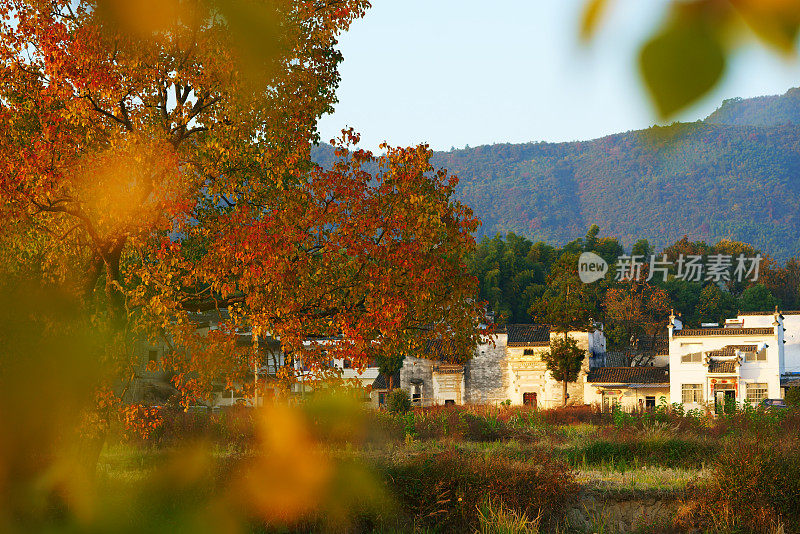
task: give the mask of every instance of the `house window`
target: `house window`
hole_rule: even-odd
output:
[[[702,352],[694,352],[692,353],[685,354],[681,356],[681,363],[701,363],[702,359]]]
[[[682,384],[682,403],[684,404],[703,403],[703,397],[702,384]]]
[[[648,410],[653,410],[656,406],[655,396],[646,396],[645,399],[645,409]]]
[[[768,387],[766,383],[746,383],[746,401],[753,403],[758,403],[768,398]]]
[[[158,351],[156,350],[149,350],[148,357],[148,361],[151,362],[156,362],[158,359]]]
[[[455,400],[453,399],[446,399],[444,403],[446,406],[449,405],[455,405]]]
[[[346,369],[350,369],[352,366],[351,360],[346,358],[343,361],[343,368]]]
[[[386,395],[386,393],[384,392],[379,392],[378,397],[378,402],[379,406],[381,406],[385,405]]]
[[[534,349],[524,349],[523,351],[523,355],[527,356],[531,356],[534,355]]]
[[[745,361],[750,362],[765,362],[767,359],[766,348],[756,352],[749,352],[745,353]]]

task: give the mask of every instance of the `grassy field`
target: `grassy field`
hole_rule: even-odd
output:
[[[141,514],[158,493],[180,517],[224,508],[243,531],[268,532],[619,532],[796,532],[800,513],[800,414],[795,412],[767,413],[745,410],[717,419],[665,407],[655,414],[600,416],[588,407],[537,412],[522,408],[505,407],[435,408],[399,414],[346,409],[343,404],[311,404],[291,410],[244,411],[213,416],[177,413],[165,418],[161,427],[146,439],[119,440],[105,446],[98,467],[98,481],[111,492],[129,491]],[[633,527],[602,518],[605,504],[590,511],[585,503],[607,502],[631,516],[638,513],[629,502],[669,503],[669,516]],[[576,514],[589,519],[576,525]],[[238,503],[234,513],[230,511],[230,502]]]

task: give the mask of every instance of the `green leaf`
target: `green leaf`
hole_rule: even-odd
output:
[[[640,53],[639,62],[642,77],[657,109],[662,118],[667,118],[696,101],[711,89],[721,77],[725,66],[725,53],[710,26],[701,20],[682,18],[678,18],[644,45]]]

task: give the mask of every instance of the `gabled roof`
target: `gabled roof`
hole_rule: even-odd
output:
[[[736,374],[736,360],[712,360],[708,362],[708,374]]]
[[[434,339],[436,340],[428,340],[425,342],[424,351],[425,356],[434,359],[443,359],[449,356],[455,355],[457,351],[456,344],[450,340]]]
[[[545,325],[525,324],[510,324],[505,326],[508,336],[507,345],[511,347],[536,346],[549,345],[550,341],[550,331],[549,327]]]
[[[594,383],[627,384],[669,384],[669,371],[668,367],[659,367],[643,366],[641,367],[603,367],[590,370],[587,378],[587,382]]]
[[[379,373],[379,374],[375,379],[372,384],[372,390],[384,390],[389,388],[389,381],[388,376],[383,373]],[[392,384],[395,388],[400,387],[400,375],[399,370],[392,375]]]
[[[770,336],[774,334],[773,328],[768,327],[766,328],[712,328],[690,329],[684,329],[675,331],[673,335],[682,337],[693,336],[699,337],[714,336]]]
[[[735,356],[737,351],[746,352],[757,352],[759,346],[755,345],[727,345],[721,349],[713,350],[708,352],[708,356],[712,358],[718,358],[731,357]]]
[[[738,312],[738,316],[770,316],[775,314],[775,310],[766,310],[764,311],[742,311]],[[779,310],[780,315],[800,315],[800,310]]]

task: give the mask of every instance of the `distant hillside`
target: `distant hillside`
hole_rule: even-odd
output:
[[[707,123],[743,126],[760,126],[767,127],[787,124],[800,125],[800,88],[793,88],[783,95],[777,95],[765,96],[747,99],[736,98],[723,101],[723,105],[705,119]]]
[[[603,234],[618,236],[627,244],[644,237],[659,248],[684,236],[713,242],[726,238],[748,242],[781,259],[800,252],[800,90],[794,89],[781,96],[728,100],[704,121],[684,123],[619,134],[585,142],[555,143],[501,144],[435,153],[433,162],[458,174],[460,181],[457,194],[483,221],[480,236],[513,231],[533,239],[561,243],[582,236],[593,222],[600,226]],[[316,150],[319,160],[330,159],[330,146]]]

